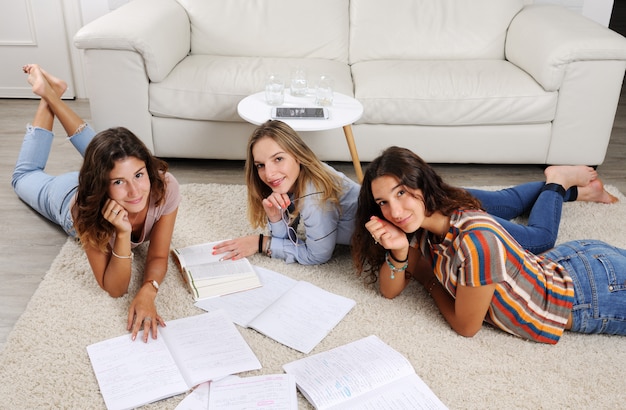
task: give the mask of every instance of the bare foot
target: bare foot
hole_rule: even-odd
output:
[[[577,201],[584,201],[601,203],[610,204],[618,202],[620,200],[618,198],[612,195],[604,189],[603,182],[599,179],[594,179],[587,185],[583,187],[578,187],[578,194]]]
[[[40,68],[43,74],[48,82],[55,91],[59,98],[64,94],[68,87],[67,82],[57,77],[52,75],[44,69]]]
[[[33,93],[43,98],[50,92],[54,92],[50,85],[47,81],[40,69],[38,65],[28,65],[30,66],[25,66],[24,70],[28,75],[27,79],[32,88]]]
[[[546,183],[557,183],[564,187],[566,190],[573,186],[584,187],[590,184],[593,180],[597,179],[597,171],[590,167],[582,165],[575,166],[561,165],[556,166],[550,166],[545,169],[544,174],[546,177]]]
[[[68,86],[66,82],[52,75],[46,71],[36,64],[28,64],[22,67],[24,72],[30,75],[32,71],[39,71],[43,76],[58,97],[60,98],[64,93],[67,90]],[[33,85],[29,80],[29,84]],[[34,93],[41,96],[41,94]]]

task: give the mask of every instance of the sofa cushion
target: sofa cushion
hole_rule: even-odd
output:
[[[555,116],[558,92],[546,92],[526,73],[507,61],[498,60],[450,61],[404,61],[394,60],[365,62],[352,65],[352,70],[356,93],[355,97],[363,104],[364,112],[358,123],[445,126],[544,123],[552,121]]]
[[[236,0],[218,1],[196,0],[177,0],[187,11],[191,24],[191,54],[199,54],[229,56],[245,56],[307,58],[336,60],[347,63],[348,55],[349,17],[349,0],[326,0],[304,1],[282,0]]]
[[[297,66],[305,69],[311,87],[315,86],[315,81],[322,73],[333,77],[335,91],[353,96],[352,80],[349,65],[335,61],[316,59],[299,59],[244,57],[230,57],[199,55],[191,55],[181,61],[164,81],[150,83],[149,90],[150,104],[149,109],[152,115],[162,117],[171,117],[196,120],[227,121],[244,121],[237,115],[237,105],[246,96],[263,90],[266,77],[271,73],[280,73],[287,80],[291,70]]]
[[[524,0],[396,0],[389,2],[378,0],[350,0],[350,62],[354,63],[363,61],[385,59],[459,59],[474,58],[491,59],[504,58],[504,44],[508,27],[512,19],[523,8]]]

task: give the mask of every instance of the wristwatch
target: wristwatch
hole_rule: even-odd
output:
[[[150,281],[150,282],[157,292],[158,292],[159,288],[159,283],[155,280],[154,280]]]

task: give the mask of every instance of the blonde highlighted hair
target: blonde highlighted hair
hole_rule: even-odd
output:
[[[340,177],[335,174],[323,163],[290,126],[281,121],[269,120],[256,128],[249,139],[247,147],[247,156],[245,166],[246,183],[248,188],[248,218],[253,228],[264,228],[267,223],[267,217],[261,201],[272,193],[272,189],[259,177],[252,151],[255,144],[263,138],[269,138],[273,140],[286,152],[298,160],[300,164],[300,172],[293,189],[293,197],[297,198],[305,194],[306,187],[311,181],[316,190],[320,192],[320,202],[324,204],[329,203],[338,207],[342,190],[342,182]],[[296,216],[299,212],[299,203],[295,202],[295,211],[291,214]]]

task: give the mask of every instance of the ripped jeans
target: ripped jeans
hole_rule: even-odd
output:
[[[54,136],[52,132],[43,128],[35,127],[29,125],[27,129],[12,177],[12,185],[19,198],[36,211],[49,220],[61,226],[67,234],[73,237],[76,236],[70,209],[78,184],[78,171],[55,176],[47,174],[44,170],[49,156]],[[81,155],[84,156],[85,149],[96,133],[88,125],[69,138],[70,141]]]

